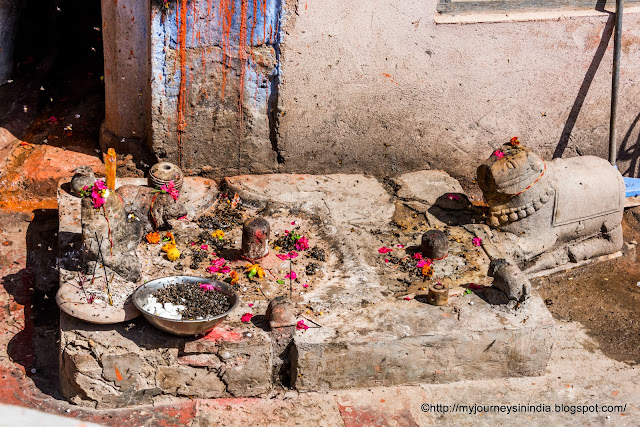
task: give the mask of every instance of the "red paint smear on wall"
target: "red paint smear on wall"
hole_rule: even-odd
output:
[[[180,13],[175,15],[178,22],[178,32],[179,54],[178,56],[180,65],[180,83],[178,95],[177,127],[178,145],[178,165],[182,167],[182,155],[183,143],[182,138],[186,125],[185,108],[186,110],[186,48],[187,0],[180,0]]]

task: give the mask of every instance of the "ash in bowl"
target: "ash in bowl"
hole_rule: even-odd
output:
[[[143,308],[150,313],[161,317],[176,320],[202,320],[223,314],[229,310],[231,306],[231,302],[228,296],[216,289],[215,285],[207,283],[174,283],[166,286],[154,292],[148,296]]]

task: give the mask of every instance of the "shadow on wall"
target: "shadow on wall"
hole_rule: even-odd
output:
[[[597,71],[600,66],[613,32],[615,20],[615,14],[605,11],[604,6],[607,0],[599,0],[594,10],[610,13],[604,27],[601,39],[594,56],[589,66],[568,117],[553,155],[553,158],[561,158],[571,139],[571,135],[580,112]]]
[[[640,121],[640,112],[634,119],[631,125],[628,129],[619,148],[618,155],[618,159],[621,161],[628,161],[629,163],[627,169],[622,172],[623,176],[631,177],[635,177],[637,173],[639,160],[640,160],[640,133],[638,133],[635,143],[630,143],[631,136]]]

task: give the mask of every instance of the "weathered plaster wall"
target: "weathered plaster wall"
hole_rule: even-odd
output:
[[[282,171],[362,171],[383,175],[419,168],[443,168],[458,177],[475,178],[475,167],[490,154],[492,148],[514,136],[546,157],[594,154],[606,158],[607,150],[613,39],[611,35],[613,16],[571,18],[552,21],[435,25],[434,20],[436,0],[388,0],[345,2],[341,0],[299,0],[297,5],[289,4],[289,19],[281,48],[283,79],[280,95],[279,147],[285,160]],[[632,146],[638,139],[637,123],[640,111],[640,14],[624,15],[623,49],[619,109],[619,135],[625,139],[619,156],[621,171],[635,173],[638,153]]]
[[[152,147],[158,157],[180,163],[186,170],[221,175],[275,171],[316,173],[361,171],[382,176],[424,168],[443,168],[468,184],[475,176],[475,168],[498,145],[515,136],[546,158],[592,154],[607,157],[611,74],[613,15],[584,16],[541,21],[462,24],[435,24],[436,0],[374,0],[350,2],[339,0],[243,0],[170,0],[168,8],[154,0],[151,13],[151,37]],[[628,175],[637,174],[639,104],[640,86],[640,13],[625,14],[619,117],[620,168]]]
[[[176,162],[186,169],[205,167],[205,171],[218,175],[237,173],[259,173],[275,170],[278,161],[271,144],[269,113],[275,96],[278,79],[278,42],[282,0],[179,0],[169,2],[169,8],[158,2],[152,3],[152,56],[151,65],[153,149],[159,158]]]

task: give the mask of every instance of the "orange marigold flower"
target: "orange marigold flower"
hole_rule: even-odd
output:
[[[160,242],[160,235],[156,232],[151,232],[146,235],[145,238],[149,244],[156,244]]]
[[[259,264],[255,264],[247,263],[245,267],[245,273],[247,273],[248,277],[249,279],[257,274],[258,278],[263,278],[265,274],[264,275],[264,271]]]
[[[427,264],[425,264],[422,268],[422,274],[424,277],[429,278],[433,276],[433,268],[431,265]]]
[[[176,245],[173,243],[167,243],[163,245],[161,249],[163,252],[167,252],[167,253],[172,249],[176,248]]]
[[[230,284],[236,284],[239,280],[240,279],[239,274],[235,271],[231,271],[230,273],[230,277],[231,279]]]
[[[512,137],[510,141],[510,145],[514,147],[520,144],[518,137]]]

